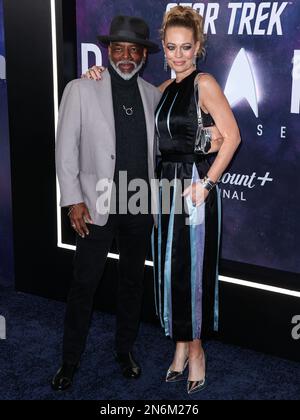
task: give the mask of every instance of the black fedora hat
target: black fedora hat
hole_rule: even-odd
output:
[[[142,19],[137,17],[127,16],[116,16],[112,21],[110,29],[110,34],[97,37],[100,42],[107,46],[112,42],[128,42],[140,44],[144,46],[151,52],[157,52],[160,50],[158,45],[154,43],[149,40],[150,32],[149,28],[146,22]]]

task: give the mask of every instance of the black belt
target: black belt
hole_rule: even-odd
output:
[[[197,163],[203,161],[207,159],[207,155],[195,154],[163,154],[161,155],[163,163],[164,162],[173,162],[192,163]]]

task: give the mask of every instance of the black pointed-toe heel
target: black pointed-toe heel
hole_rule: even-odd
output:
[[[207,380],[207,376],[205,375],[203,379],[195,381],[192,381],[188,380],[187,383],[187,391],[190,395],[203,390],[206,388]],[[204,354],[205,366],[205,371],[207,368],[207,359],[205,355]]]
[[[206,378],[202,379],[204,380],[196,381],[188,381],[187,384],[187,390],[188,394],[191,394],[202,391],[205,387],[206,389]]]
[[[188,357],[186,360],[182,371],[174,371],[170,369],[167,372],[166,378],[166,382],[175,382],[182,381],[184,378],[184,373],[188,365],[189,359],[188,361]]]

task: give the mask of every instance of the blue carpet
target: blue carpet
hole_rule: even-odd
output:
[[[58,394],[52,391],[49,385],[51,378],[60,365],[62,332],[65,304],[29,295],[16,293],[7,285],[1,285],[0,290],[0,315],[6,316],[7,326],[7,340],[0,340],[1,359],[0,364],[0,400],[181,400],[300,400],[300,364],[213,341],[207,343],[205,347],[208,359],[208,384],[207,389],[191,398],[187,395],[185,389],[185,381],[175,384],[164,383],[164,375],[172,359],[173,343],[165,338],[161,329],[156,325],[142,324],[136,346],[135,354],[143,368],[143,375],[138,381],[128,381],[121,376],[112,354],[112,349],[114,338],[114,316],[95,311],[86,350],[83,357],[80,369],[76,375],[73,389],[63,394]]]

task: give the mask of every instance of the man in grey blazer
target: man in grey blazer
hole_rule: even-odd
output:
[[[142,298],[144,266],[156,211],[156,194],[149,194],[151,181],[155,179],[154,162],[156,148],[154,138],[154,112],[161,96],[157,89],[138,76],[139,71],[146,61],[147,52],[158,52],[158,46],[149,40],[149,28],[142,19],[119,15],[112,22],[109,36],[102,36],[98,39],[108,47],[110,62],[108,71],[104,73],[102,83],[81,79],[70,82],[65,89],[60,108],[56,148],[56,163],[61,195],[60,206],[69,208],[70,221],[76,232],[76,252],[74,258],[74,277],[68,297],[65,321],[63,348],[63,364],[52,380],[53,390],[64,390],[70,387],[84,349],[89,327],[94,295],[102,275],[112,241],[116,239],[119,250],[119,279],[115,349],[115,355],[125,377],[138,378],[142,370],[134,359],[132,349],[138,330]],[[148,187],[147,197],[150,201],[146,214],[134,214],[118,211],[124,204],[122,187],[123,181],[118,175],[126,173],[127,183],[135,179],[142,179]],[[114,197],[112,191],[116,192],[116,213],[102,211],[99,200],[104,192],[101,187],[103,181],[115,184],[115,190],[108,188],[109,210]]]

